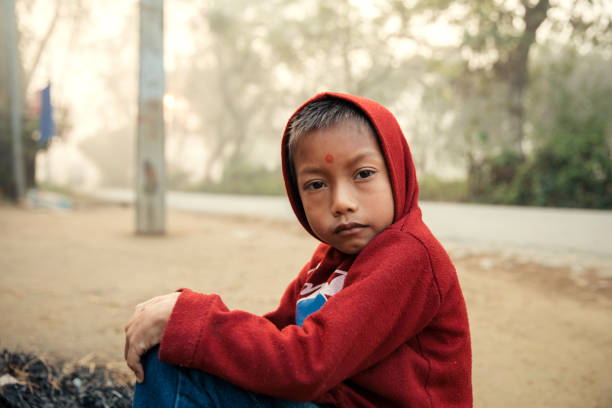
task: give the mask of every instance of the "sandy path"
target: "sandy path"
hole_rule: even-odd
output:
[[[123,328],[136,303],[180,287],[189,287],[198,291],[219,293],[230,307],[261,314],[275,307],[284,288],[311,253],[315,243],[296,223],[173,212],[169,214],[169,234],[165,237],[137,237],[132,234],[132,212],[129,208],[109,207],[89,207],[66,213],[30,211],[0,206],[0,347],[38,352],[67,360],[82,359],[122,366]],[[452,246],[450,253],[457,267],[469,310],[473,339],[475,407],[611,407],[612,400],[612,281],[591,270],[582,271],[578,281],[572,264],[554,268],[496,254],[477,254],[464,246]]]

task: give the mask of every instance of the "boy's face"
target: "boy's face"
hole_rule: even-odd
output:
[[[316,130],[304,136],[297,144],[293,158],[297,180],[297,186],[307,219],[312,230],[322,241],[347,254],[356,254],[362,249],[379,233],[393,222],[394,212],[394,202],[385,160],[381,152],[375,136],[367,126],[351,121],[345,121],[328,128]]]

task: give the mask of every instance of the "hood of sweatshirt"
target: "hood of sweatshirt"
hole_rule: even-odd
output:
[[[364,112],[369,119],[374,129],[387,165],[394,201],[394,223],[410,214],[420,219],[420,210],[418,206],[418,185],[412,157],[406,140],[397,121],[391,112],[383,106],[372,100],[363,97],[346,94],[330,92],[325,92],[316,95],[297,109],[287,123],[282,140],[281,152],[282,156],[282,168],[286,191],[293,210],[302,226],[312,235],[319,240],[310,227],[305,214],[297,188],[292,181],[290,163],[288,156],[288,131],[291,120],[300,109],[309,103],[318,99],[331,98],[342,99],[351,103]]]

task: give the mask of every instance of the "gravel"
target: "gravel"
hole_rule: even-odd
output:
[[[53,365],[30,353],[11,352],[4,349],[0,355],[0,407],[60,407],[89,407],[94,408],[119,407],[131,407],[133,392],[133,387],[120,372],[115,372],[104,367],[91,364],[87,367],[68,364]]]

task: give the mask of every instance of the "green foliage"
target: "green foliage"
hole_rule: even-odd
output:
[[[609,149],[601,141],[596,133],[578,135],[574,134],[558,135],[555,141],[540,148],[529,162],[519,168],[516,180],[499,188],[506,193],[507,203],[514,204],[565,207],[604,208],[612,208],[612,162]]]
[[[467,201],[468,193],[466,180],[447,180],[439,178],[434,175],[429,174],[419,177],[419,199],[427,201],[438,201],[461,202]]]
[[[37,189],[40,191],[50,192],[69,197],[75,197],[76,195],[75,191],[68,186],[63,185],[59,185],[52,183],[46,182],[42,182],[37,185]]]
[[[256,195],[283,195],[285,192],[282,175],[280,169],[269,170],[263,167],[257,167],[243,163],[227,166],[222,178],[218,183],[210,182],[197,186],[195,190],[217,193],[245,194]]]
[[[5,112],[0,112],[0,196],[8,198],[12,200],[16,199],[16,189],[13,168],[13,152],[11,124],[9,115]],[[38,143],[32,138],[33,132],[37,129],[36,119],[27,117],[22,120],[22,147],[26,189],[35,185],[35,159],[36,153],[39,149]]]
[[[518,153],[512,150],[504,149],[500,153],[488,156],[479,163],[472,166],[470,170],[468,181],[468,196],[471,201],[502,204],[513,204],[515,200],[513,185],[515,179],[523,162]]]
[[[527,203],[550,206],[600,208],[612,208],[612,156],[606,136],[612,131],[610,118],[602,111],[595,109],[584,112],[577,104],[573,95],[562,89],[556,92],[556,104],[554,126],[541,130],[543,142],[538,146],[532,159],[521,171],[516,180],[516,202],[522,204]],[[609,106],[612,102],[612,89],[598,89],[592,91],[592,102],[599,106]]]
[[[598,208],[612,208],[612,159],[610,143],[612,132],[612,120],[609,115],[612,110],[612,82],[607,79],[607,70],[598,71],[596,67],[602,62],[595,59],[587,59],[570,53],[555,61],[541,79],[542,83],[537,103],[533,109],[531,122],[534,127],[533,138],[534,148],[524,161],[508,150],[490,155],[470,170],[470,198],[475,201],[495,203],[544,206]]]
[[[567,130],[555,132],[547,142],[541,145],[527,161],[521,163],[506,152],[485,161],[470,177],[470,198],[474,201],[501,204],[592,208],[608,209],[612,208],[612,161],[609,147],[604,138],[603,128],[599,127],[597,121],[593,120],[572,132]]]

